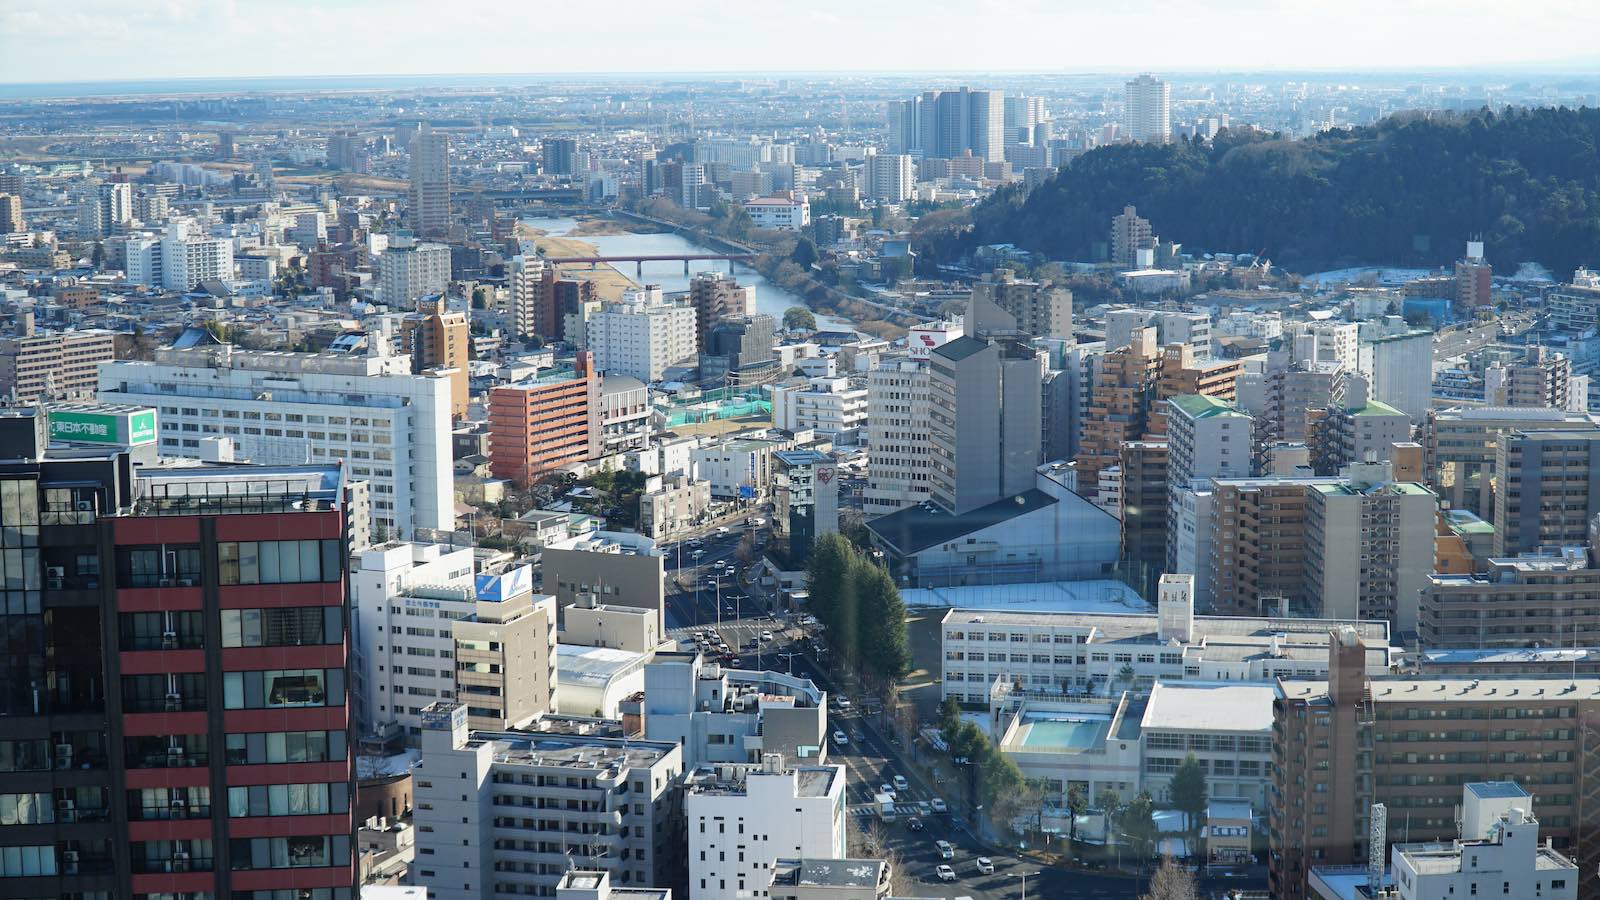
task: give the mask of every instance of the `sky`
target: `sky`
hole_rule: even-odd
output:
[[[1592,0],[981,0],[677,0],[0,0],[0,84],[209,77],[480,73],[773,72],[1169,72],[1308,70],[1349,71],[1590,66],[1600,55],[1575,38],[1600,31],[1600,4]]]

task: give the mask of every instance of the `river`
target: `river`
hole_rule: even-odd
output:
[[[580,235],[574,238],[593,244],[599,255],[670,255],[702,252],[708,249],[673,233],[625,233],[610,235]],[[780,324],[785,311],[791,307],[807,305],[801,297],[774,285],[750,267],[740,265],[734,275],[739,284],[755,287],[757,312],[772,316]],[[645,262],[642,279],[634,277],[637,270],[633,263],[624,263],[617,267],[622,274],[636,281],[660,285],[664,292],[687,291],[689,280],[680,261]],[[524,218],[526,224],[551,236],[565,236],[580,223],[574,218]],[[846,320],[818,313],[816,319],[820,328],[850,328]],[[691,272],[704,271],[711,267],[726,274],[726,261],[703,261],[691,263]]]

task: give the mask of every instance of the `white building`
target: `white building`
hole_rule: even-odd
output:
[[[197,234],[191,221],[179,220],[170,223],[161,238],[132,238],[126,243],[127,279],[130,283],[164,288],[170,290],[190,290],[203,281],[228,281],[235,277],[232,241]]]
[[[637,607],[598,603],[592,593],[566,608],[560,639],[563,644],[618,649],[641,654],[655,652],[663,640],[659,617],[651,610]]]
[[[772,485],[773,465],[773,453],[782,447],[778,442],[748,438],[736,438],[705,446],[695,447],[691,452],[691,466],[699,479],[709,482],[712,497],[722,499],[762,500],[769,494]]]
[[[1157,342],[1160,347],[1181,342],[1191,345],[1196,361],[1211,359],[1213,351],[1211,320],[1208,313],[1156,310],[1134,307],[1107,310],[1105,317],[1106,347],[1113,350],[1129,345],[1135,328],[1152,327],[1157,328]],[[1159,277],[1164,270],[1154,270]],[[1140,273],[1122,273],[1126,275]]]
[[[743,206],[755,227],[765,229],[799,231],[810,223],[809,201],[803,195],[797,198],[776,197],[753,198],[745,201]]]
[[[471,727],[492,730],[523,726],[556,707],[556,611],[553,597],[533,594],[531,568],[522,566],[497,575],[476,576],[473,549],[392,541],[354,555],[350,577],[358,719],[367,733],[384,736],[399,728],[410,746],[420,742],[422,709],[437,701],[459,701],[467,706]]]
[[[650,285],[627,293],[621,302],[604,304],[599,311],[588,318],[586,326],[586,346],[594,355],[596,367],[602,372],[628,375],[647,383],[662,381],[667,368],[677,363],[693,360],[697,352],[696,313],[691,306],[665,302],[659,286]]]
[[[972,608],[952,608],[941,623],[945,678],[941,697],[953,697],[959,702],[988,704],[990,687],[997,680],[1022,685],[1028,693],[1048,696],[1101,695],[1121,687],[1145,689],[1157,681],[1269,681],[1276,678],[1326,678],[1330,631],[1345,623],[1356,628],[1366,642],[1369,674],[1385,674],[1399,653],[1390,647],[1388,622],[1248,617],[1195,616],[1187,576],[1166,575],[1162,577],[1161,612],[1110,612],[1106,603],[1086,598],[1083,612],[1018,612]]]
[[[823,763],[827,752],[825,695],[810,680],[776,672],[743,671],[704,661],[697,652],[659,652],[645,668],[645,694],[641,711],[646,738],[673,742],[683,748],[685,766],[719,763],[745,763],[758,761],[764,753],[779,753],[786,759]]]
[[[448,289],[451,275],[450,251],[446,245],[431,243],[418,243],[404,246],[392,246],[378,256],[378,301],[394,308],[412,308],[420,298],[442,293]]]
[[[1206,395],[1184,395],[1169,399],[1168,429],[1168,512],[1167,519],[1168,571],[1185,572],[1177,567],[1183,506],[1179,494],[1200,489],[1212,478],[1249,477],[1251,473],[1253,419],[1230,404]]]
[[[1415,424],[1423,421],[1431,405],[1433,346],[1433,333],[1425,329],[1411,329],[1400,317],[1388,316],[1381,325],[1375,322],[1361,323],[1361,341],[1359,349],[1359,368],[1370,384],[1369,396],[1404,412]]]
[[[1142,74],[1125,84],[1125,113],[1124,120],[1132,140],[1138,142],[1164,143],[1171,140],[1171,85],[1148,74]]]
[[[570,867],[606,871],[618,886],[669,884],[686,842],[678,827],[677,783],[682,770],[680,748],[664,742],[531,732],[469,732],[465,706],[442,701],[423,710],[422,761],[413,769],[417,855],[410,877],[436,900],[488,900],[513,894],[551,896]]]
[[[1192,752],[1206,775],[1209,798],[1247,801],[1256,811],[1268,809],[1272,770],[1272,711],[1276,688],[1270,683],[1202,682],[1159,682],[1152,686],[1140,725],[1139,737],[1142,747],[1140,790],[1148,791],[1159,802],[1170,802],[1170,778],[1183,763]]]
[[[867,383],[866,429],[868,454],[867,482],[863,499],[863,513],[868,519],[928,500],[930,495],[931,448],[927,440],[930,396],[928,367],[925,352],[921,359],[910,358],[887,361],[869,372]]]
[[[881,153],[870,157],[866,163],[867,199],[893,204],[903,203],[913,197],[916,181],[914,164],[911,155]]]
[[[102,402],[157,406],[161,455],[200,458],[202,438],[230,437],[240,457],[265,466],[342,460],[349,480],[370,483],[373,528],[382,537],[410,536],[418,528],[451,530],[454,526],[450,380],[445,374],[412,374],[410,358],[389,355],[385,342],[377,341],[366,355],[333,351],[318,353],[256,352],[225,345],[157,349],[154,361],[121,360],[101,365],[97,395]]]
[[[772,414],[774,427],[792,433],[809,430],[831,438],[837,443],[854,444],[860,441],[862,428],[868,423],[868,389],[854,384],[846,377],[815,377],[803,384],[782,384],[772,387]]]
[[[847,857],[846,782],[844,766],[791,766],[778,754],[764,754],[760,765],[722,765],[690,774],[683,803],[689,838],[689,891],[696,900],[734,900],[762,896],[771,884],[773,864],[780,858],[841,859]]]
[[[650,654],[618,649],[574,644],[563,642],[556,647],[556,675],[558,687],[558,712],[566,715],[621,719],[623,702],[645,688],[644,669],[650,658]]]
[[[1360,326],[1356,323],[1350,323],[1325,321],[1295,326],[1293,345],[1294,360],[1313,368],[1336,364],[1345,372],[1355,372],[1359,370],[1360,354]]]
[[[1534,799],[1519,783],[1509,782],[1473,782],[1464,785],[1460,838],[1448,843],[1397,843],[1390,847],[1393,881],[1400,900],[1447,900],[1487,896],[1571,900],[1576,899],[1581,872],[1571,859],[1538,840],[1539,821],[1533,814]]]

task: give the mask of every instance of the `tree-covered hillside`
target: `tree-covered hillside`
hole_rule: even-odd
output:
[[[1465,240],[1481,235],[1490,261],[1508,273],[1521,261],[1538,261],[1563,278],[1576,266],[1600,262],[1600,109],[1541,109],[1452,115],[1401,115],[1362,129],[1332,131],[1301,141],[1225,132],[1212,142],[1110,146],[1084,154],[1029,195],[1016,186],[1000,191],[972,211],[973,228],[964,245],[1011,242],[1058,259],[1093,259],[1096,244],[1107,241],[1110,218],[1132,203],[1162,238],[1207,251],[1255,252],[1262,249],[1277,264],[1302,273],[1345,264],[1444,265],[1461,256]]]

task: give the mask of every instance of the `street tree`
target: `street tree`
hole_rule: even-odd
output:
[[[1128,840],[1131,848],[1139,860],[1141,868],[1146,864],[1153,853],[1159,835],[1154,818],[1154,803],[1149,792],[1141,792],[1124,806],[1118,821],[1119,830]]]
[[[1198,853],[1198,837],[1201,819],[1208,804],[1208,791],[1205,773],[1194,754],[1190,753],[1172,776],[1169,789],[1174,807],[1186,815],[1188,836],[1196,843],[1192,851]]]
[[[960,706],[953,697],[946,697],[938,707],[936,722],[941,737],[946,743],[947,748],[950,746],[956,730],[962,721],[960,715]]]
[[[1080,784],[1074,784],[1069,788],[1066,799],[1066,806],[1071,817],[1069,828],[1069,840],[1076,841],[1076,819],[1088,809],[1090,801],[1086,789]]]
[[[856,656],[868,673],[882,684],[890,684],[910,672],[910,653],[905,620],[905,607],[891,576],[884,568],[856,557],[851,569],[852,593],[859,605],[859,642],[856,649]]]
[[[1178,865],[1170,855],[1166,855],[1152,876],[1145,893],[1141,895],[1140,900],[1199,900],[1199,895],[1193,875]]]

